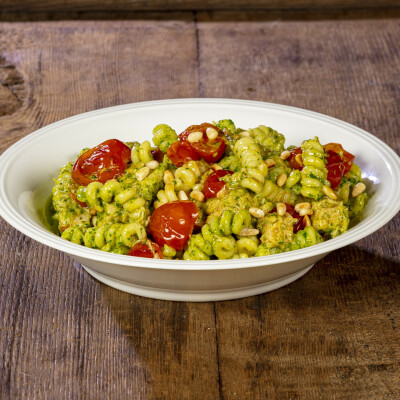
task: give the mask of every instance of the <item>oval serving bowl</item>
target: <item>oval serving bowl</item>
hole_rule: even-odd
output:
[[[394,217],[400,208],[400,158],[387,145],[372,135],[348,123],[317,113],[291,107],[261,102],[221,99],[178,99],[137,103],[94,111],[60,121],[38,130],[11,146],[0,158],[0,212],[4,219],[21,232],[39,242],[66,253],[79,262],[88,273],[105,284],[130,293],[158,299],[185,301],[209,301],[233,299],[259,294],[276,289],[290,283],[304,275],[319,260],[330,252],[359,240],[377,230]],[[246,129],[263,124],[271,127],[286,135],[286,145],[300,145],[301,141],[318,135],[321,143],[338,142],[356,156],[356,163],[361,167],[371,197],[364,212],[363,220],[344,234],[336,238],[308,248],[281,254],[247,259],[198,261],[164,260],[147,259],[107,253],[68,242],[48,231],[39,218],[37,208],[50,195],[53,181],[62,165],[76,158],[82,148],[94,146],[110,138],[117,138],[123,141],[138,141],[151,140],[153,127],[160,123],[166,123],[180,132],[190,125],[226,118],[232,119],[238,127]]]

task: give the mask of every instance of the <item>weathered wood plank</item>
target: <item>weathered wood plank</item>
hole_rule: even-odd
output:
[[[2,10],[9,12],[10,11],[56,11],[60,12],[79,11],[148,11],[197,10],[269,10],[284,9],[288,10],[303,9],[325,9],[340,8],[344,9],[353,8],[363,9],[367,8],[394,7],[399,6],[397,1],[393,0],[301,0],[208,0],[201,1],[199,0],[179,0],[175,1],[167,0],[155,0],[151,1],[139,0],[104,0],[100,1],[92,0],[71,0],[67,2],[60,2],[56,0],[2,0]]]

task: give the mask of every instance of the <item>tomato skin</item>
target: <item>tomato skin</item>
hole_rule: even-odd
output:
[[[161,206],[155,209],[150,218],[149,226],[150,232],[154,240],[158,245],[163,246],[166,244],[178,251],[183,250],[192,233],[199,212],[195,203],[191,201],[188,200],[184,201],[176,201],[164,204]]]
[[[218,170],[216,171],[215,171],[209,175],[204,183],[204,189],[203,191],[206,198],[207,199],[211,198],[215,198],[217,194],[220,190],[224,188],[225,184],[225,182],[220,180],[220,178],[229,174],[233,174],[233,171],[225,170]]]
[[[296,169],[301,171],[303,169],[303,165],[299,164],[296,160],[295,158],[297,154],[302,154],[302,148],[300,147],[296,147],[298,148],[295,148],[290,151],[290,155],[288,158],[289,165],[292,169]]]
[[[328,173],[327,178],[331,184],[331,189],[336,189],[339,185],[343,176],[349,171],[353,163],[355,156],[343,149],[341,145],[337,143],[330,143],[323,146],[326,152],[327,167]]]
[[[151,149],[151,153],[154,159],[155,160],[159,162],[159,163],[163,162],[164,156],[166,154],[159,149],[157,148],[152,150]]]
[[[293,233],[297,233],[299,231],[304,229],[305,227],[304,221],[304,217],[299,215],[295,210],[293,206],[289,204],[285,203],[286,207],[286,212],[288,212],[293,218],[297,219],[297,222],[294,224],[293,229]],[[277,211],[275,207],[270,213],[276,212]]]
[[[171,144],[167,150],[167,156],[175,166],[180,167],[185,163],[192,160],[199,160],[199,156],[190,143],[186,142],[179,141]]]
[[[158,258],[163,259],[162,251],[161,250],[159,246],[155,243],[149,240],[145,242],[138,242],[134,244],[127,254],[127,255],[132,256],[147,258],[155,258],[154,256],[154,252],[158,254]],[[151,250],[150,246],[152,247],[153,251]]]
[[[200,125],[194,125],[190,126],[178,136],[181,141],[186,141],[190,133],[195,132],[202,132],[203,136],[201,140],[197,142],[190,143],[195,150],[199,156],[201,158],[208,163],[214,163],[218,161],[223,157],[226,145],[223,133],[219,128],[212,124],[208,123],[204,123]],[[210,140],[206,134],[207,128],[212,128],[216,130],[219,135],[216,139]]]
[[[116,139],[110,139],[98,145],[82,154],[75,163],[71,172],[71,175],[74,181],[79,185],[86,186],[92,182],[97,181],[102,183],[119,176],[123,174],[131,157],[131,151],[129,147],[122,142]]]

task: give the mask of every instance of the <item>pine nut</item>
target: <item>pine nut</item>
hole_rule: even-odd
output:
[[[287,179],[287,175],[286,174],[282,174],[278,176],[277,181],[277,185],[278,187],[282,187],[285,183]]]
[[[265,160],[265,164],[269,167],[271,167],[275,166],[276,162],[273,159],[269,158]]]
[[[323,193],[330,198],[334,200],[337,200],[337,196],[335,192],[329,187],[325,185],[324,185],[322,189]]]
[[[138,181],[142,181],[149,175],[150,171],[150,170],[147,166],[142,168],[136,172],[136,177]]]
[[[366,185],[364,183],[360,182],[359,181],[352,191],[352,197],[356,197],[360,194],[365,191],[366,187]]]
[[[244,228],[239,232],[239,236],[254,236],[259,234],[260,233],[258,229],[252,228]]]
[[[228,191],[225,187],[223,188],[219,191],[217,193],[216,197],[219,199],[221,199],[227,196],[228,195]]]
[[[224,169],[222,167],[217,164],[213,164],[212,166],[211,164],[211,168],[215,171]]]
[[[165,184],[172,182],[173,182],[174,178],[174,176],[172,172],[168,170],[166,171],[165,172],[163,178]]]
[[[286,211],[286,207],[285,203],[277,203],[276,206],[277,211],[278,215],[283,216],[285,215]]]
[[[265,214],[263,210],[262,210],[258,208],[253,207],[249,208],[249,213],[256,218],[260,218],[264,217]]]
[[[303,222],[305,226],[311,226],[311,221],[308,215],[305,215],[303,219]]]
[[[94,215],[91,220],[93,226],[95,227],[97,223],[97,215]]]
[[[213,140],[217,138],[218,136],[218,131],[215,129],[211,127],[208,127],[206,130],[206,134],[209,140]]]
[[[311,208],[311,204],[307,202],[301,202],[303,203],[299,203],[295,205],[295,208],[294,206],[296,212],[299,213],[300,210],[303,209],[309,209]]]
[[[156,169],[159,165],[158,161],[154,160],[147,162],[146,165],[149,169]]]
[[[303,161],[302,156],[301,154],[297,154],[295,157],[295,161],[300,165],[302,166],[303,165]]]
[[[299,214],[300,216],[311,215],[313,214],[313,210],[312,209],[304,208],[305,209],[301,209],[299,212]]]
[[[183,190],[181,190],[178,192],[178,196],[179,200],[188,200],[188,196],[186,194]]]
[[[195,131],[197,132],[193,132],[188,135],[187,140],[191,143],[197,142],[201,140],[203,136],[203,133],[201,132]]]
[[[246,137],[250,136],[250,133],[247,131],[243,131],[239,133],[242,137]]]
[[[287,160],[285,159],[289,158],[290,154],[290,151],[286,150],[282,152],[280,156],[280,158],[283,160]]]
[[[192,189],[193,190],[203,191],[204,187],[204,184],[202,183],[197,183],[199,184],[195,184]]]
[[[204,195],[203,193],[197,190],[193,190],[190,194],[190,197],[193,198],[193,199],[201,202],[204,201],[205,196]]]

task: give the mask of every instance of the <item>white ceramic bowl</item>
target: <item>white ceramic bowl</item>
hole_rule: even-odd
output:
[[[374,232],[395,216],[400,207],[400,158],[389,147],[372,135],[354,126],[336,119],[301,109],[260,102],[220,99],[180,99],[138,103],[104,109],[75,116],[47,126],[29,135],[6,150],[0,158],[0,214],[13,226],[26,235],[44,244],[67,253],[74,259],[81,263],[88,273],[104,283],[118,289],[139,295],[166,300],[202,301],[224,300],[249,296],[269,291],[290,283],[303,275],[319,260],[331,251],[350,244]],[[236,260],[190,261],[158,260],[132,257],[107,253],[68,242],[51,233],[45,228],[37,214],[35,204],[42,203],[50,194],[52,185],[61,165],[75,158],[82,148],[94,146],[109,138],[117,138],[124,141],[151,139],[153,127],[160,123],[170,124],[178,133],[190,125],[225,118],[231,118],[239,127],[248,128],[264,124],[272,127],[285,135],[287,144],[299,145],[302,140],[318,136],[322,143],[338,142],[356,156],[356,163],[363,169],[363,175],[370,183],[368,190],[373,194],[365,210],[365,218],[357,225],[339,237],[306,249],[271,256]]]

